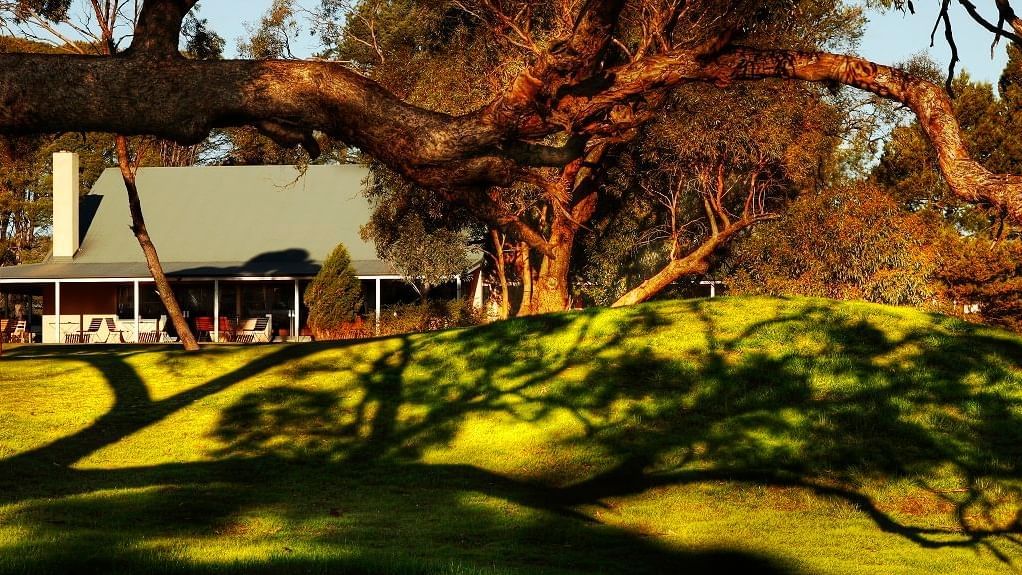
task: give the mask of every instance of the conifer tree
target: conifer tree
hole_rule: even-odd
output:
[[[306,292],[306,301],[309,308],[309,323],[314,335],[317,339],[329,339],[335,337],[342,331],[345,324],[353,321],[363,301],[360,282],[356,275],[347,250],[343,244],[339,244],[328,257],[317,275],[310,284]]]

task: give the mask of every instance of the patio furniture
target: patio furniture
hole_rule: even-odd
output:
[[[211,341],[211,333],[214,328],[212,317],[204,316],[195,317],[195,334],[198,341],[202,341],[204,336],[207,341]]]
[[[87,329],[83,330],[81,333],[81,343],[93,343],[94,341],[93,336],[98,336],[98,333],[103,324],[102,318],[92,318]]]
[[[139,324],[138,343],[161,343],[171,341],[169,335],[161,329],[166,320],[166,316],[161,316],[161,319],[140,319]]]
[[[162,341],[163,332],[155,331],[143,331],[138,334],[138,343],[148,344],[152,344],[161,343]]]
[[[0,342],[10,342],[10,329],[13,327],[8,319],[0,319]]]
[[[219,316],[219,323],[218,336],[220,342],[233,342],[236,338],[236,324],[230,318],[223,316]]]
[[[10,334],[9,341],[13,342],[28,343],[32,342],[32,334],[27,329],[27,321],[23,320],[18,320],[14,329]]]
[[[265,342],[268,343],[271,339],[271,318],[267,316],[263,317],[245,319],[238,331],[236,341],[243,343]]]
[[[129,320],[116,319],[114,322],[118,330],[121,334],[122,341],[127,342],[135,341],[135,325],[134,320],[128,319]]]
[[[59,334],[63,334],[63,343],[82,343],[81,338],[81,321],[79,315],[79,319],[73,320],[63,320],[59,322]],[[60,341],[58,336],[58,342]]]
[[[103,319],[104,320],[108,333],[107,340],[105,341],[109,341],[110,337],[116,334],[117,336],[118,343],[125,343],[124,335],[124,331],[118,328],[116,321],[113,317],[108,317]]]

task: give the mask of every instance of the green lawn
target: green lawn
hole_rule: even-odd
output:
[[[900,308],[810,299],[733,298],[668,302],[620,310],[571,313],[451,331],[366,342],[207,348],[195,355],[160,347],[20,347],[0,359],[0,572],[249,573],[726,573],[993,573],[1014,572],[1022,561],[1022,337]]]

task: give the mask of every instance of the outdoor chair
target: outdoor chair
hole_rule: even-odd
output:
[[[23,320],[19,320],[10,335],[9,340],[10,342],[30,343],[32,338],[31,334],[27,329],[27,321]]]
[[[103,318],[92,318],[87,329],[81,332],[81,343],[94,343],[98,337],[98,333],[103,324]]]
[[[143,331],[138,334],[138,343],[151,344],[161,343],[162,339],[163,333],[159,331]]]
[[[124,337],[123,335],[124,331],[118,328],[115,319],[111,317],[104,318],[104,320],[108,333],[107,340],[105,341],[109,341],[110,337],[116,334],[117,340],[120,343],[124,343]]]
[[[269,342],[271,338],[271,322],[269,317],[259,317],[246,320],[241,330],[238,332],[236,341],[243,343],[264,342]]]
[[[205,316],[195,317],[195,334],[198,341],[202,341],[204,336],[206,341],[211,341],[211,333],[214,329],[212,317]]]
[[[0,342],[10,342],[10,335],[9,331],[11,328],[11,322],[7,319],[0,319]]]
[[[140,319],[139,324],[139,331],[137,343],[161,343],[171,341],[167,333],[163,331],[162,327],[167,317],[162,315],[160,319]]]
[[[218,336],[220,342],[233,342],[236,338],[236,325],[230,318],[223,316],[219,316],[219,325]]]

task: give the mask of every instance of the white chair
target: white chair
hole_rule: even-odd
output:
[[[242,343],[265,342],[267,343],[271,341],[272,327],[271,315],[262,317],[246,319],[243,324],[237,335],[237,341]]]
[[[137,339],[137,343],[161,343],[163,339],[163,333],[159,328],[159,319],[140,319]]]
[[[27,329],[27,321],[23,320],[19,320],[16,324],[14,330],[11,332],[9,340],[12,342],[31,343],[31,337]]]

